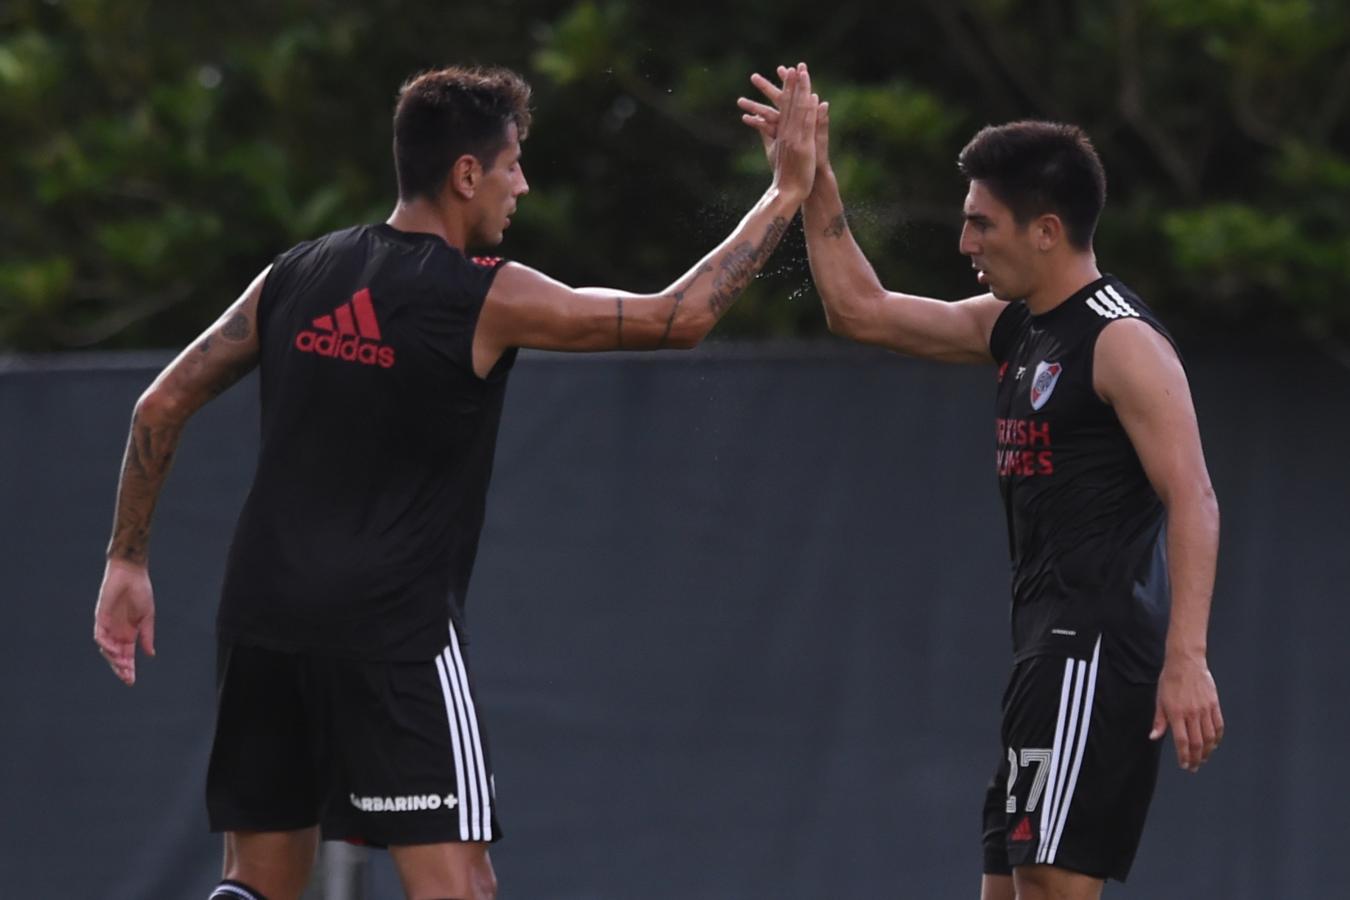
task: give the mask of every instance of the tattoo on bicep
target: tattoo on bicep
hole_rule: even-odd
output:
[[[228,340],[237,342],[246,340],[251,336],[252,327],[248,318],[243,312],[238,312],[227,321],[218,331],[221,336]]]
[[[679,309],[689,291],[702,275],[713,271],[713,267],[705,262],[683,287],[674,292],[674,301],[665,328],[657,345],[657,349],[665,348]]]
[[[617,349],[623,349],[623,298],[616,298],[617,345]]]
[[[770,223],[759,246],[755,248],[750,241],[741,242],[731,249],[721,263],[722,271],[717,274],[709,302],[711,311],[719,318],[743,291],[777,246],[788,226],[788,220],[780,215]]]
[[[824,236],[832,238],[839,238],[847,231],[848,227],[845,213],[842,211],[832,219],[823,231]]]

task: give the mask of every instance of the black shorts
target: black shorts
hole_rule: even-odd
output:
[[[218,717],[207,777],[207,811],[212,831],[281,831],[320,825],[324,839],[360,841],[378,846],[496,840],[501,836],[495,814],[495,791],[484,731],[477,715],[463,652],[452,629],[444,652],[426,663],[360,661],[303,652],[284,652],[222,641],[218,665]]]
[[[1125,880],[1137,850],[1156,781],[1162,742],[1149,740],[1156,700],[1156,685],[1128,682],[1101,658],[1100,640],[1091,661],[1039,655],[1016,664],[1003,700],[1003,757],[987,792],[984,809],[984,873],[1008,874],[1019,865],[1047,864],[1104,879]]]

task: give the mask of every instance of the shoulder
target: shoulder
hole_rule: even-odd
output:
[[[490,296],[494,301],[513,302],[529,298],[543,291],[571,290],[570,287],[538,270],[518,262],[505,260],[493,257],[487,257],[491,264],[474,263],[484,272],[495,276],[492,281]]]
[[[1093,386],[1097,393],[1109,403],[1123,392],[1139,387],[1164,383],[1175,376],[1185,379],[1179,355],[1167,335],[1146,319],[1131,317],[1108,323],[1099,333],[1093,353]]]

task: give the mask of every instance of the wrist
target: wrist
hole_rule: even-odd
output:
[[[1187,662],[1205,664],[1207,657],[1207,645],[1202,642],[1178,643],[1169,642],[1166,646],[1164,664],[1175,662]]]
[[[144,572],[148,570],[148,553],[141,553],[137,554],[121,548],[111,547],[105,555],[107,567],[135,571]]]
[[[805,201],[810,192],[798,186],[784,184],[775,179],[765,196],[766,207],[791,216]]]

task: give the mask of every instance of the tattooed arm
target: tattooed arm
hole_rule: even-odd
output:
[[[802,208],[809,263],[832,332],[862,342],[880,345],[910,355],[951,362],[991,362],[989,341],[995,320],[1007,304],[989,295],[951,302],[886,291],[850,231],[836,180],[832,172],[816,176],[815,189]]]
[[[490,370],[506,347],[583,351],[623,349],[638,350],[696,346],[735,301],[771,255],[810,188],[814,170],[814,136],[817,99],[810,92],[809,73],[801,66],[788,72],[784,88],[783,139],[774,162],[774,183],[725,240],[664,291],[643,295],[602,288],[574,289],[524,265],[506,264],[497,275],[485,300],[474,339],[474,368],[481,375]]]
[[[1006,304],[988,294],[955,303],[887,291],[850,232],[839,187],[829,161],[829,104],[822,102],[817,118],[816,143],[817,170],[811,194],[803,205],[803,221],[811,270],[831,331],[858,341],[879,345],[910,355],[955,362],[991,362],[988,344],[993,325]],[[770,102],[760,103],[742,97],[738,102],[745,123],[759,132],[769,150],[774,147],[782,118],[782,89],[756,73],[751,80]]]
[[[138,638],[144,651],[153,656],[154,602],[148,572],[150,521],[162,486],[167,475],[184,425],[199,408],[236,382],[256,365],[259,347],[255,324],[257,305],[266,273],[265,269],[224,315],[171,363],[142,395],[135,406],[118,489],[112,536],[107,552],[107,563],[95,613],[94,639],[116,675],[129,685],[135,682],[135,649]]]

